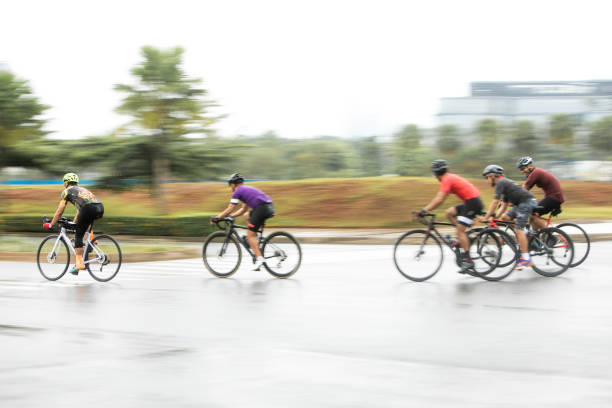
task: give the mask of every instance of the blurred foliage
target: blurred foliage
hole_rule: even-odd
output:
[[[498,143],[500,139],[501,127],[496,121],[490,118],[486,118],[478,122],[476,126],[475,132],[478,137],[480,145],[484,146],[486,148],[491,149],[495,147]]]
[[[164,217],[152,216],[148,217],[128,216],[117,217],[105,216],[95,222],[95,233],[102,233],[122,235],[167,236],[205,237],[218,228],[214,225],[209,224],[209,216],[172,217]],[[5,215],[0,217],[0,230],[7,232],[42,232],[42,217],[38,216],[18,215]]]
[[[591,124],[590,129],[589,142],[592,149],[596,152],[602,152],[608,154],[612,153],[612,116],[606,116],[600,120]]]
[[[509,130],[509,132],[512,142],[514,153],[518,156],[534,156],[537,143],[535,129],[533,123],[527,120],[522,120],[514,123]]]
[[[460,149],[461,145],[460,137],[458,128],[453,125],[443,125],[438,128],[438,133],[437,146],[439,151],[443,154],[452,154],[456,152]]]
[[[430,170],[430,164],[434,159],[433,152],[428,148],[421,145],[422,134],[416,125],[411,124],[404,127],[394,134],[391,148],[393,157],[393,172],[402,176],[423,176],[429,174]]]
[[[575,128],[573,117],[567,114],[556,114],[551,117],[549,129],[549,143],[568,146],[572,144],[574,140],[574,126]]]
[[[0,168],[3,167],[17,164],[13,154],[9,154],[8,149],[15,144],[22,141],[36,139],[47,133],[42,130],[45,121],[38,117],[49,107],[38,103],[26,81],[16,78],[12,73],[4,71],[0,71]]]

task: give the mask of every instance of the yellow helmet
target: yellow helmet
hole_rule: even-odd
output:
[[[66,173],[63,177],[63,182],[74,182],[78,183],[79,182],[79,178],[77,174],[73,173]]]

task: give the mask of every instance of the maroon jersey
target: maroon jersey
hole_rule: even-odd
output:
[[[535,185],[543,189],[546,197],[549,197],[561,203],[564,203],[564,196],[558,179],[551,174],[551,173],[539,168],[535,168],[529,175],[525,183],[525,189],[530,190]]]

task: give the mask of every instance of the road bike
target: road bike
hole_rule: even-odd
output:
[[[570,237],[574,245],[573,251],[574,249],[573,259],[570,267],[575,267],[583,263],[589,255],[590,249],[590,237],[583,228],[576,224],[568,222],[566,222],[556,225],[551,225],[552,218],[560,213],[560,211],[557,213],[548,217],[544,217],[538,214],[537,207],[531,217],[542,219],[546,222],[546,227],[554,227],[560,229]],[[515,232],[512,225],[508,225],[505,229],[511,236],[515,237]],[[530,224],[526,228],[531,229]]]
[[[68,234],[76,233],[76,224],[63,217],[56,222],[60,227],[60,233],[45,237],[37,249],[37,265],[42,276],[51,281],[55,281],[61,278],[66,272],[70,264],[70,252],[76,259],[76,253],[74,247],[74,239],[70,238]],[[86,232],[83,238],[84,243],[83,262],[90,275],[97,281],[106,282],[114,278],[117,274],[120,268],[122,260],[122,255],[119,245],[115,239],[108,235],[102,234],[96,236],[90,241],[90,233]],[[50,222],[48,218],[44,217],[42,222]]]
[[[571,267],[574,256],[574,246],[573,241],[565,231],[555,227],[546,227],[534,232],[529,229],[526,231],[528,244],[527,248],[533,265],[532,267],[535,272],[546,277],[554,277],[561,274]],[[495,228],[504,227],[518,251],[518,242],[516,238],[515,223],[510,221],[505,221],[497,219],[492,219],[489,223],[489,228]]]
[[[455,226],[455,224],[435,221],[436,214],[426,213],[417,219],[421,223],[427,226],[427,229],[417,229],[409,231],[400,236],[394,246],[393,254],[395,266],[402,275],[408,279],[419,282],[429,279],[439,271],[443,263],[444,255],[442,244],[444,244],[454,252],[456,265],[461,266],[462,258],[458,242],[444,236],[437,230],[436,226]],[[473,233],[468,233],[470,244],[469,252],[474,266],[465,272],[471,275],[490,281],[497,281],[503,279],[511,273],[515,265],[495,271],[501,261],[509,256],[504,253],[502,243],[509,242],[510,238],[502,231],[498,229],[482,229]],[[512,259],[517,258],[514,245],[505,245],[506,250],[510,250]]]
[[[240,236],[237,230],[242,229],[247,231],[248,227],[235,224],[234,217],[224,217],[214,222],[221,231],[214,232],[208,236],[203,246],[202,254],[205,267],[215,276],[225,278],[234,274],[241,264],[242,254],[241,245],[255,264],[256,257],[249,244],[246,235]],[[272,275],[278,278],[287,278],[295,274],[301,265],[302,253],[300,245],[295,237],[284,231],[276,231],[266,237],[263,233],[263,226],[257,231],[260,251],[265,260],[263,267]]]

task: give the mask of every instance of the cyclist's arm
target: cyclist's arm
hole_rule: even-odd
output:
[[[230,203],[226,209],[215,218],[223,218],[225,217],[233,211],[236,206],[235,204]]]
[[[79,209],[77,208],[75,216],[73,220],[74,223],[76,223],[78,218],[79,213]]]
[[[448,195],[448,193],[440,192],[437,193],[437,194],[431,201],[427,206],[423,207],[423,211],[428,212],[432,211],[438,207],[439,205],[443,203]]]
[[[235,218],[238,217],[248,211],[248,205],[247,207],[246,203],[242,203],[242,206],[234,213],[230,215]]]
[[[499,219],[501,216],[501,215],[505,213],[508,206],[508,203],[506,202],[502,202],[502,204],[497,212],[495,216],[495,218]]]
[[[50,224],[52,226],[56,224],[59,219],[62,215],[65,209],[66,205],[66,200],[60,200],[58,207]]]
[[[479,221],[485,221],[494,213],[496,209],[499,204],[500,200],[498,199],[494,199],[491,204],[488,211],[487,212],[484,216],[478,218]]]

